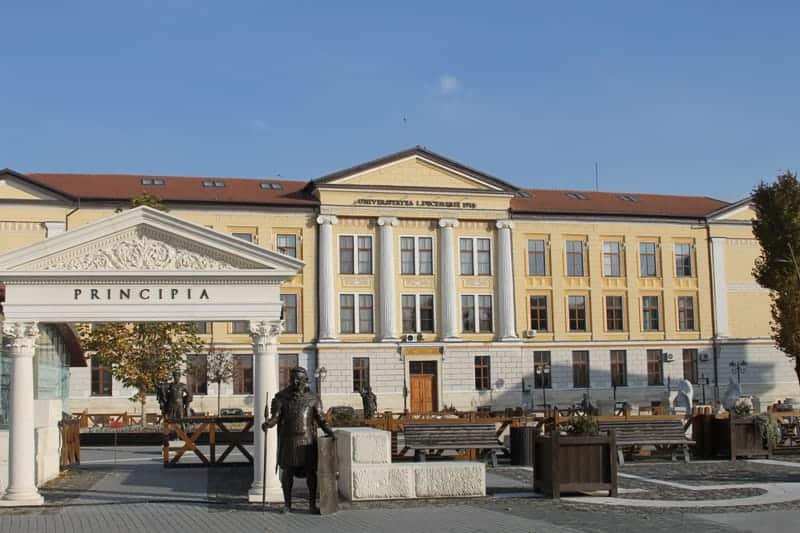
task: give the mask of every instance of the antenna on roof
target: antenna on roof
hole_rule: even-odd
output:
[[[599,163],[595,162],[594,166],[595,174],[595,190],[599,192]]]

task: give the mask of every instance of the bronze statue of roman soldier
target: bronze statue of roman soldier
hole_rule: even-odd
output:
[[[332,430],[322,415],[322,405],[319,397],[308,389],[308,373],[303,367],[294,367],[290,374],[290,384],[274,396],[269,410],[265,410],[265,421],[262,427],[263,432],[277,425],[278,433],[277,463],[281,471],[280,478],[284,496],[284,513],[290,512],[292,505],[292,489],[294,477],[305,477],[309,492],[309,508],[311,513],[318,514],[319,510],[316,504],[317,480],[317,427],[321,428],[328,436],[335,438]]]

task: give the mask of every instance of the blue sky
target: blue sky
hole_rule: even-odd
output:
[[[128,172],[173,175],[272,176],[309,179],[418,144],[524,187],[593,189],[595,160],[599,162],[602,190],[699,194],[734,200],[745,196],[761,178],[772,179],[782,169],[800,169],[798,2],[649,1],[611,2],[396,2],[138,1],[2,2],[0,63],[0,164],[22,171]]]

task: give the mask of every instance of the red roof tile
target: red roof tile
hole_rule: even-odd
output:
[[[707,197],[628,193],[554,190],[536,190],[525,190],[529,197],[512,199],[511,206],[513,213],[526,214],[603,215],[653,217],[701,218],[721,208],[726,207],[730,203]],[[568,195],[580,196],[586,199],[577,199]]]
[[[252,179],[236,178],[157,176],[112,174],[33,173],[25,175],[34,182],[73,198],[79,198],[85,200],[128,200],[132,197],[144,193],[149,193],[167,202],[203,202],[266,205],[303,206],[314,207],[319,202],[303,190],[308,182],[273,179]],[[142,179],[154,179],[163,180],[164,185],[142,185]],[[261,189],[261,183],[274,183],[280,185],[280,189]],[[202,182],[223,182],[225,187],[205,187]]]

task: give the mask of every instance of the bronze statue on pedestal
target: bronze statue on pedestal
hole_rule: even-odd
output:
[[[291,369],[289,386],[278,392],[272,400],[270,409],[264,411],[266,421],[262,426],[263,431],[278,425],[278,439],[277,462],[281,472],[280,476],[284,497],[284,513],[290,512],[292,505],[292,490],[294,477],[305,477],[309,492],[309,508],[311,513],[318,514],[319,510],[316,504],[318,451],[317,446],[317,427],[321,428],[329,437],[335,438],[332,430],[322,415],[322,405],[318,396],[309,390],[307,372],[302,366]]]

